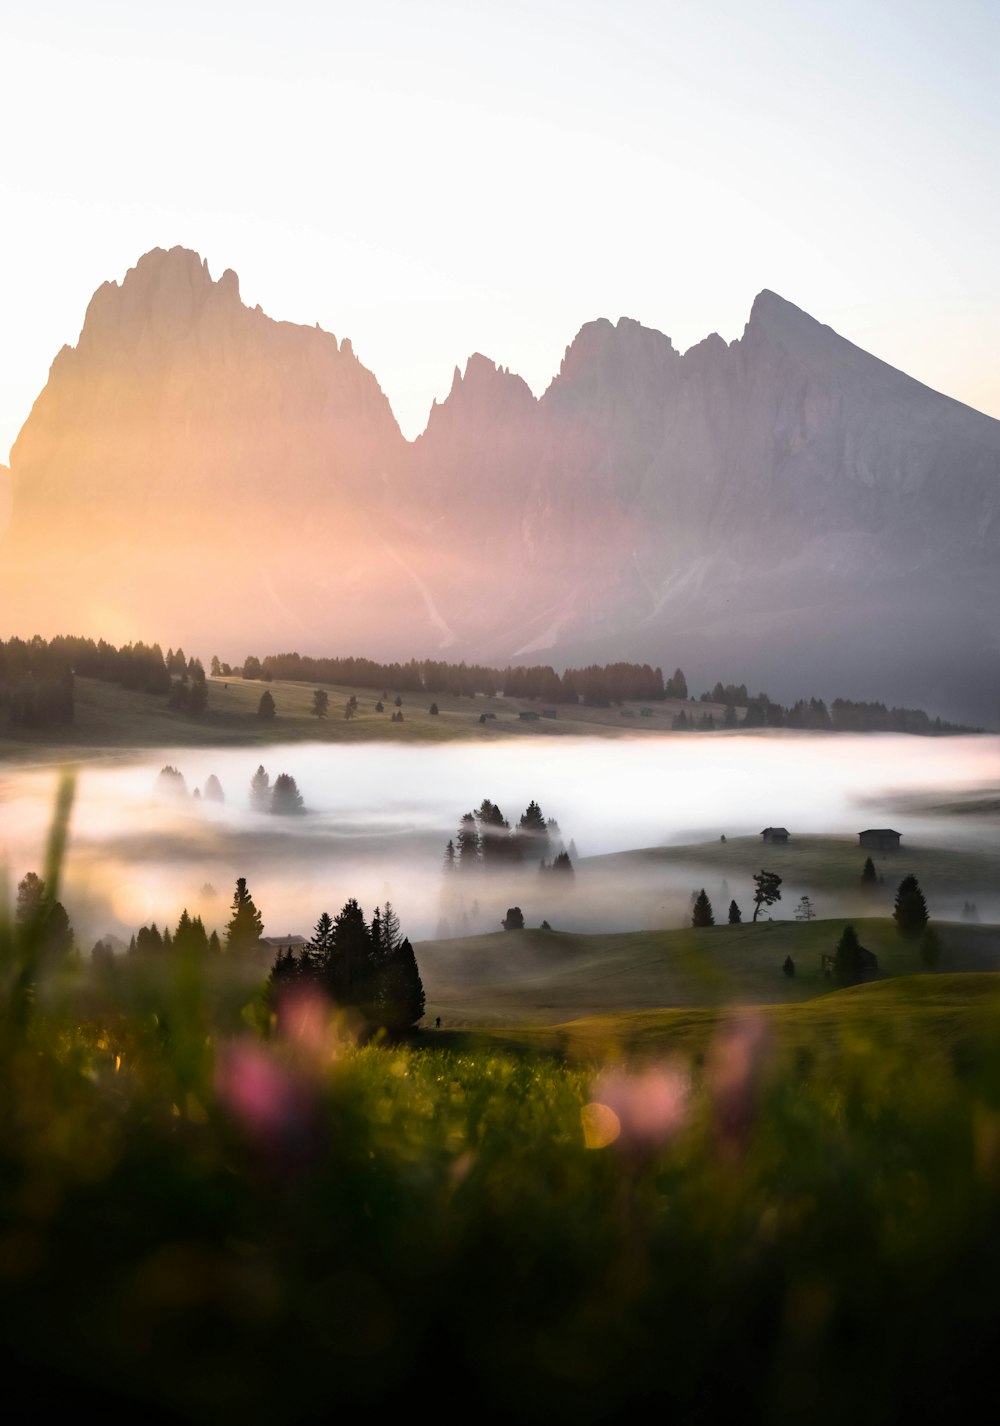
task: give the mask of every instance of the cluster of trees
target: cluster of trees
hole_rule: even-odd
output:
[[[544,869],[566,874],[573,872],[570,853],[562,846],[558,824],[553,818],[546,819],[538,803],[532,800],[513,829],[497,805],[485,798],[477,810],[463,815],[455,838],[448,841],[445,854],[445,870],[465,873],[484,869],[491,870],[531,861],[538,861]]]
[[[41,727],[73,723],[74,713],[74,676],[91,678],[135,691],[168,696],[170,708],[194,714],[204,713],[208,699],[205,672],[198,658],[187,658],[181,649],[163,654],[160,644],[131,643],[118,647],[105,641],[61,635],[47,641],[37,636],[29,641],[14,639],[0,643],[0,702],[7,706],[10,720],[21,727]]]
[[[75,715],[73,669],[71,659],[65,651],[37,637],[28,642],[18,639],[0,642],[0,703],[12,725],[25,728],[42,728],[71,725]]]
[[[800,700],[787,708],[774,701],[763,691],[749,698],[744,684],[737,688],[717,684],[711,693],[702,693],[700,702],[725,702],[725,711],[720,724],[713,714],[706,712],[699,715],[682,711],[675,716],[672,726],[677,731],[711,731],[718,727],[733,728],[740,726],[746,728],[784,727],[808,730],[844,732],[890,731],[927,735],[974,731],[966,727],[931,717],[922,710],[899,708],[887,709],[884,704],[835,699],[829,707],[823,699]],[[746,709],[741,720],[737,711],[738,706]]]
[[[161,934],[155,922],[148,926],[144,925],[131,937],[128,948],[129,954],[142,956],[169,953],[214,956],[222,953],[223,946],[217,931],[207,932],[200,916],[191,917],[185,907],[172,933],[167,925]]]
[[[34,872],[30,872],[18,883],[16,901],[15,918],[17,925],[33,939],[42,958],[56,960],[64,958],[75,949],[75,940],[72,926],[65,908],[50,892],[44,880]]]
[[[269,976],[268,991],[272,1004],[278,1004],[289,991],[302,987],[316,988],[340,1008],[349,1008],[360,1014],[371,1031],[380,1027],[397,1036],[413,1029],[425,1013],[425,996],[414,952],[408,939],[401,935],[398,917],[388,901],[382,911],[376,907],[369,925],[356,899],[351,898],[334,918],[324,911],[317,922],[311,940],[298,952],[291,948],[279,951]]]
[[[186,798],[188,794],[186,780],[180,770],[172,765],[165,765],[158,775],[154,793],[159,799],[174,800]],[[225,803],[225,795],[221,784],[216,775],[212,774],[207,778],[203,791],[196,786],[190,794],[194,800],[205,800],[220,803]]]
[[[660,667],[626,662],[566,669],[560,674],[550,665],[497,668],[431,660],[383,663],[361,658],[316,658],[291,653],[248,658],[242,667],[242,677],[267,680],[275,678],[433,694],[444,692],[472,697],[477,693],[548,702],[602,706],[628,701],[688,700],[691,695],[685,675],[679,667],[666,680]],[[710,731],[718,727],[787,727],[811,730],[852,731],[892,731],[921,734],[965,732],[974,730],[933,717],[920,709],[888,708],[883,703],[835,699],[831,705],[818,698],[801,699],[786,708],[763,692],[750,696],[746,684],[717,683],[698,700],[726,708],[720,724],[713,714],[679,713],[672,724],[678,730]],[[213,673],[233,671],[215,657],[212,661]],[[742,720],[736,709],[746,710]]]
[[[251,779],[249,798],[251,807],[254,811],[276,815],[296,815],[304,812],[304,802],[294,777],[286,773],[279,773],[272,786],[268,772],[260,764]]]
[[[380,687],[398,692],[429,694],[447,693],[455,696],[494,695],[502,691],[506,696],[560,703],[585,703],[601,705],[632,699],[661,700],[667,697],[687,698],[687,683],[680,669],[665,683],[662,671],[647,664],[618,663],[567,670],[560,675],[548,665],[498,668],[434,660],[382,663],[362,658],[315,658],[292,652],[264,657],[248,656],[240,671],[244,678],[270,681],[275,678],[365,688]],[[213,675],[233,672],[215,656],[212,661]]]
[[[754,904],[753,922],[757,921],[761,907],[772,905],[781,899],[780,887],[783,879],[776,873],[763,870],[753,876],[754,890],[752,899]],[[716,924],[711,901],[703,887],[692,899],[691,925],[695,927],[710,927]],[[728,910],[728,925],[742,924],[742,912],[736,900],[731,899]],[[803,919],[797,911],[797,919]],[[810,907],[810,919],[813,914]]]

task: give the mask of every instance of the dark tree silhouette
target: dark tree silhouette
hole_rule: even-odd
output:
[[[865,861],[861,875],[861,882],[867,885],[873,885],[877,883],[877,875],[875,865],[870,855]]]
[[[547,859],[549,848],[549,829],[545,818],[537,802],[532,800],[519,820],[518,829],[518,844],[523,856],[543,861]]]
[[[783,964],[782,968],[785,975],[790,978],[794,977],[795,973],[795,964],[790,955],[787,955]]]
[[[329,700],[327,692],[322,689],[316,689],[313,693],[312,713],[318,718],[322,719],[326,717],[328,712]]]
[[[900,882],[896,895],[893,914],[896,924],[898,934],[905,939],[918,940],[921,936],[928,923],[928,912],[925,900],[916,877],[910,873]]]
[[[849,924],[844,928],[835,950],[834,959],[834,976],[841,985],[857,984],[862,979],[863,971],[861,948],[854,926]]]
[[[742,920],[742,916],[741,911],[735,899],[731,899],[728,912],[728,923],[731,925],[741,924]]]
[[[429,711],[430,715],[439,715],[439,708],[436,702],[432,702],[430,706]]]
[[[474,816],[478,824],[481,858],[485,867],[492,868],[510,861],[512,852],[516,854],[515,844],[510,832],[509,824],[498,807],[488,799],[484,799]]]
[[[714,917],[710,901],[703,887],[695,899],[691,918],[693,927],[709,927],[715,924]]]
[[[226,950],[230,952],[243,953],[254,950],[259,943],[263,928],[262,918],[253,901],[247,887],[246,879],[241,877],[237,879],[232,908],[233,915],[226,927]]]
[[[446,848],[444,860],[444,869],[447,874],[456,871],[456,851],[455,844],[453,839],[449,839]]]
[[[685,676],[680,668],[677,668],[672,676],[665,685],[665,697],[686,700],[688,696],[688,688]]]
[[[569,854],[565,851],[561,851],[556,856],[550,869],[552,871],[568,877],[572,878],[575,874]]]
[[[479,830],[474,816],[471,812],[463,815],[455,841],[457,850],[459,869],[463,872],[469,872],[481,867],[481,850]]]
[[[506,916],[501,923],[504,930],[509,931],[524,929],[524,917],[521,908],[516,906],[508,908]]]
[[[398,1034],[413,1029],[425,1013],[425,995],[414,952],[408,939],[403,939],[388,955],[380,970],[377,1003],[380,1022],[390,1031]]]
[[[274,699],[270,691],[265,689],[261,696],[258,704],[257,713],[258,718],[265,720],[270,720],[275,718],[276,714],[276,707]]]
[[[809,922],[815,918],[816,913],[811,899],[807,894],[803,894],[800,899],[795,909],[794,915],[796,920],[800,921]]]
[[[780,886],[783,878],[774,873],[763,870],[758,874],[754,874],[753,878],[755,889],[753,898],[755,907],[752,920],[756,923],[761,906],[770,906],[781,899]]]
[[[271,791],[270,812],[276,815],[295,815],[304,812],[303,799],[298,789],[294,777],[285,773],[280,773],[276,779]]]
[[[74,936],[67,912],[61,902],[51,898],[45,883],[36,873],[30,872],[18,883],[16,905],[16,922],[33,938],[43,955],[60,958],[68,954],[74,946]]]

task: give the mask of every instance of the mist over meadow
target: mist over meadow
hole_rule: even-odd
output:
[[[352,895],[367,910],[390,899],[411,939],[497,931],[508,904],[521,905],[529,926],[547,919],[558,929],[610,931],[682,924],[691,890],[704,884],[713,898],[734,896],[748,912],[750,886],[728,881],[689,854],[674,867],[668,855],[628,857],[632,851],[755,836],[768,825],[786,826],[794,838],[823,834],[850,837],[869,826],[892,826],[903,833],[903,851],[893,858],[886,877],[905,874],[906,849],[934,845],[990,849],[992,831],[984,816],[935,814],[927,810],[996,786],[1000,741],[994,737],[916,739],[903,736],[820,736],[783,732],[692,738],[521,740],[515,745],[378,746],[280,745],[259,749],[170,750],[80,766],[63,895],[81,943],[109,932],[125,939],[143,922],[173,923],[185,906],[220,930],[225,924],[236,876],[246,876],[270,935],[308,934],[322,910],[334,912]],[[477,809],[485,797],[496,803],[513,827],[531,800],[559,824],[551,855],[564,846],[572,852],[576,875],[567,882],[526,863],[503,872],[445,875],[443,854],[464,813]],[[14,881],[40,866],[56,777],[52,768],[8,771],[0,782],[4,822],[0,855]],[[295,777],[307,810],[300,816],[275,816],[250,810],[249,782],[261,761],[272,781],[283,772]],[[994,883],[968,888],[985,919],[1000,916],[1000,888]],[[156,790],[160,769],[174,765],[185,779],[186,795],[173,799]],[[789,879],[774,918],[790,918],[802,887]],[[224,804],[193,796],[213,774],[222,784]],[[939,918],[958,917],[962,895],[933,907]],[[820,914],[852,913],[853,906],[821,905]]]

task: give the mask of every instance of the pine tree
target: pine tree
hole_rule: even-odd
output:
[[[478,824],[481,858],[484,865],[489,868],[509,861],[513,845],[510,833],[510,826],[499,808],[488,799],[484,799],[478,810],[474,815]]]
[[[270,778],[263,765],[259,765],[251,780],[250,787],[250,804],[252,809],[257,812],[267,812],[270,807]]]
[[[425,995],[414,952],[408,939],[404,939],[394,949],[382,973],[379,998],[380,1019],[387,1029],[396,1033],[403,1033],[415,1027],[425,1012]]]
[[[246,879],[241,877],[237,879],[235,891],[231,909],[233,914],[226,928],[226,952],[244,953],[257,949],[263,929],[262,919],[248,891]]]
[[[326,691],[322,689],[316,689],[313,693],[312,713],[321,720],[327,716],[329,704],[329,697]]]
[[[272,789],[269,810],[273,815],[295,815],[304,812],[303,799],[298,789],[294,777],[285,773],[280,773],[276,779]]]
[[[549,835],[546,820],[537,802],[532,800],[519,820],[518,829],[518,842],[522,855],[543,861],[547,859],[549,848]]]
[[[834,953],[834,976],[841,985],[857,984],[862,978],[862,966],[861,947],[854,927],[848,923],[844,928]]]
[[[456,853],[455,844],[453,839],[449,839],[446,848],[444,860],[444,869],[446,874],[456,871]]]
[[[728,913],[728,923],[732,925],[742,924],[742,915],[739,907],[734,898],[730,902]]]
[[[714,917],[710,901],[703,887],[695,899],[692,915],[692,927],[709,927],[715,924]]]
[[[456,839],[456,844],[459,869],[463,872],[473,871],[481,865],[481,849],[479,832],[474,815],[470,812],[463,815]]]
[[[266,720],[273,720],[276,715],[276,705],[273,697],[269,690],[265,690],[261,695],[258,705],[257,712],[258,719]]]
[[[870,855],[865,861],[861,875],[862,884],[873,885],[877,883],[877,875],[875,865]]]
[[[916,877],[911,874],[903,878],[898,887],[893,912],[898,934],[905,939],[918,940],[928,924],[928,913],[926,903]]]
[[[787,955],[783,964],[782,968],[785,975],[790,978],[794,977],[795,973],[795,964],[790,955]]]
[[[383,951],[388,955],[392,955],[399,947],[401,943],[401,929],[399,919],[391,903],[387,901],[380,919],[380,940]]]
[[[807,894],[803,894],[794,910],[795,920],[809,922],[815,918],[815,910],[811,899]]]
[[[376,988],[374,984],[375,958],[369,929],[357,900],[351,897],[334,919],[331,939],[332,945],[324,980],[326,989],[337,1004],[357,1007],[369,1014],[376,998]]]

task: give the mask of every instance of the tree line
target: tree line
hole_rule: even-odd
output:
[[[554,818],[546,818],[537,802],[531,800],[514,828],[490,799],[484,798],[479,808],[463,815],[455,837],[447,842],[444,861],[445,871],[464,874],[474,871],[494,870],[536,861],[543,869],[570,876],[574,874],[570,854],[563,846],[558,824]]]
[[[65,635],[46,640],[37,635],[29,641],[16,638],[0,642],[0,705],[6,708],[9,721],[16,726],[38,728],[73,724],[75,716],[74,681],[77,675],[156,696],[167,696],[171,709],[197,714],[206,710],[208,698],[206,676],[200,660],[170,649],[165,656],[159,644],[130,643],[117,647],[105,641]]]
[[[381,1028],[396,1036],[413,1030],[425,1012],[425,995],[412,945],[401,933],[398,917],[388,901],[383,910],[376,906],[369,924],[357,900],[351,897],[334,918],[323,911],[307,944],[299,950],[290,947],[278,952],[268,980],[268,999],[279,1012],[284,998],[298,990],[317,991],[338,1008],[349,1009],[360,1015],[369,1033]]]
[[[365,658],[310,657],[293,652],[263,657],[248,656],[241,669],[212,658],[213,675],[241,675],[246,679],[307,681],[351,687],[373,688],[430,695],[448,693],[456,696],[495,695],[554,704],[603,706],[632,701],[693,700],[685,674],[679,667],[666,679],[660,667],[627,662],[569,668],[559,674],[551,665],[493,667],[433,660],[383,663]],[[746,685],[718,682],[695,701],[723,706],[721,722],[712,714],[677,713],[672,724],[677,730],[712,730],[719,727],[782,727],[826,731],[889,731],[927,735],[977,730],[930,716],[923,710],[888,706],[876,701],[800,699],[786,708],[763,691],[751,696]]]

